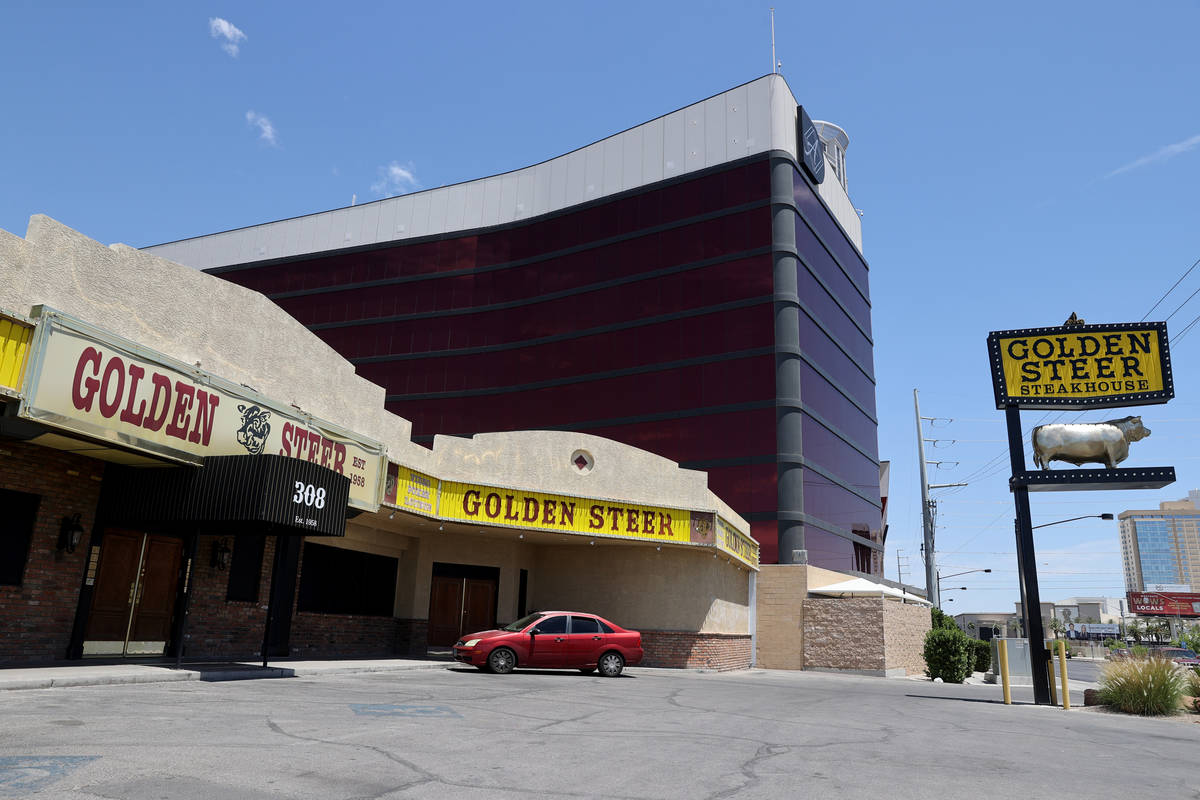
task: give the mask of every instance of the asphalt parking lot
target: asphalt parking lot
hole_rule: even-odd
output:
[[[618,680],[549,671],[496,676],[464,668],[284,679],[72,687],[0,693],[0,797],[119,798],[130,800],[241,798],[707,798],[914,798],[1005,795],[1028,797],[1192,797],[1200,793],[1200,774],[1195,768],[1200,726],[1186,719],[1147,720],[1083,710],[1000,704],[997,686],[935,685],[926,681],[772,671],[701,673],[632,668]],[[1029,701],[1029,691],[1017,689],[1015,699]]]

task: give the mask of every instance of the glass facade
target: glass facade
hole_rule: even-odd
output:
[[[804,177],[796,170],[793,175],[793,195],[796,207],[795,227],[801,360],[800,397],[802,406],[803,512],[813,520],[804,527],[809,563],[882,574],[881,550],[865,544],[864,539],[880,545],[883,541],[872,338],[867,265],[839,228]]]
[[[414,442],[430,444],[434,435],[529,429],[565,429],[592,433],[642,448],[708,473],[710,488],[750,521],[765,564],[775,562],[778,519],[773,247],[770,161],[764,157],[521,224],[361,250],[221,269],[222,277],[264,293],[351,361],[362,376],[386,388],[388,410],[412,421]],[[813,467],[804,478],[805,510],[825,528],[805,525],[811,564],[848,570],[864,562],[854,548],[880,533],[879,484],[867,266],[797,172],[797,235],[801,256],[804,450]]]
[[[1161,511],[1157,512],[1124,512],[1121,521],[1121,539],[1126,587],[1128,591],[1148,591],[1155,585],[1188,585],[1192,591],[1200,591],[1200,513],[1185,511]]]

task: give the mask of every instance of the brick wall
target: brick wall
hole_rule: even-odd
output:
[[[197,554],[193,566],[190,608],[185,640],[184,656],[188,658],[251,659],[260,658],[275,545],[275,537],[266,537],[260,576],[258,601],[226,601],[229,573],[211,566],[212,546],[221,536],[201,536],[197,545]],[[236,537],[228,537],[234,549],[238,546]]]
[[[105,466],[103,462],[10,439],[0,439],[0,488],[41,495],[21,586],[0,586],[0,662],[27,663],[65,658],[74,621]],[[74,553],[57,553],[57,543],[62,518],[79,512],[85,533]]]
[[[674,631],[650,631],[642,630],[644,656],[640,666],[675,668],[710,669],[720,671],[746,669],[750,667],[751,639],[750,635],[701,633]]]
[[[198,546],[185,655],[190,658],[249,659],[260,658],[275,547],[275,537],[266,537],[260,577],[259,596],[256,602],[227,601],[226,597],[229,573],[212,568],[210,555],[213,544],[220,536],[202,536]],[[294,610],[300,587],[297,580],[289,642],[289,657],[307,658],[424,655],[427,622],[423,620],[405,620],[383,617],[314,613]],[[230,538],[235,551],[238,539]]]
[[[428,619],[396,619],[397,633],[395,653],[399,655],[407,655],[417,657],[423,657],[427,654],[428,640]]]
[[[886,656],[886,668],[891,670],[904,668],[906,675],[923,675],[926,668],[923,653],[925,635],[931,628],[931,614],[927,606],[895,602],[885,602],[884,607],[884,636]]]
[[[296,614],[293,619],[290,643],[290,655],[297,658],[314,657],[348,657],[395,656],[398,636],[398,621],[391,617],[355,616],[305,612]]]
[[[804,617],[804,667],[846,670],[858,670],[883,674],[885,669],[884,624],[883,600],[877,597],[863,598],[811,598],[805,600]]]

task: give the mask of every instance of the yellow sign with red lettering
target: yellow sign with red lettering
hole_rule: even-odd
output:
[[[605,500],[597,500],[454,482],[442,482],[439,515],[443,519],[506,527],[552,531],[631,539],[685,543],[693,542],[693,513],[687,510],[629,504]],[[712,513],[697,515],[710,521]],[[711,538],[711,522],[698,528],[708,527]]]
[[[757,567],[759,560],[759,547],[757,541],[751,537],[738,531],[733,525],[722,518],[717,517],[717,547],[740,561],[752,567]]]

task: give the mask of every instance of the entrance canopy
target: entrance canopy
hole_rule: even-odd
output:
[[[107,520],[120,524],[157,523],[231,523],[230,533],[236,533],[240,523],[252,524],[254,533],[264,533],[263,525],[271,526],[271,533],[286,535],[344,536],[350,479],[319,464],[285,456],[264,454],[256,456],[209,456],[201,467],[114,470],[106,479],[103,513]]]
[[[808,590],[811,594],[815,594],[844,597],[861,597],[884,596],[930,606],[929,601],[916,595],[882,584],[862,578],[855,578],[833,584]]]

